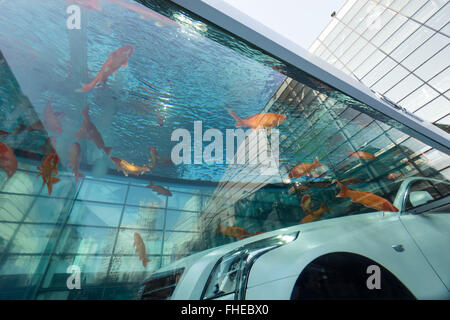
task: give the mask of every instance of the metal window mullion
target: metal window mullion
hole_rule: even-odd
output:
[[[107,270],[103,286],[102,297],[103,299],[106,292],[107,287],[109,278],[110,278],[110,273],[114,257],[115,257],[115,253],[116,247],[118,240],[118,238],[120,234],[121,226],[126,205],[131,184],[130,185],[130,181],[127,185],[127,188],[125,197],[124,201],[122,205],[122,210],[120,218],[118,224],[115,236],[115,238],[114,242],[110,256],[110,259]]]

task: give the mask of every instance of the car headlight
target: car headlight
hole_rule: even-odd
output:
[[[275,236],[247,244],[239,248],[228,253],[218,260],[209,277],[201,298],[204,299],[211,299],[220,297],[231,293],[235,294],[235,299],[244,299],[249,273],[252,266],[256,259],[265,253],[295,240],[300,232],[296,232],[288,234]]]

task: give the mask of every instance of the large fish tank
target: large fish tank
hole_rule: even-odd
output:
[[[129,0],[69,1],[8,0],[0,2],[0,128],[0,141],[12,148],[19,166],[10,179],[0,168],[0,299],[134,299],[142,281],[163,266],[191,254],[238,240],[236,236],[217,231],[218,225],[242,228],[250,235],[299,224],[306,214],[300,200],[308,194],[316,210],[323,202],[329,210],[320,219],[325,219],[370,212],[375,210],[336,196],[340,189],[333,180],[350,181],[352,189],[368,191],[392,202],[402,180],[413,175],[449,180],[449,156],[428,145],[420,134],[364,104],[166,0],[133,1]],[[244,119],[258,113],[279,113],[287,118],[273,130],[260,130],[268,146],[266,150],[250,151],[249,137],[231,147],[226,142],[226,131],[236,127],[228,108]],[[138,176],[118,171],[110,157],[90,139],[78,139],[76,134],[85,120],[82,112],[88,104],[90,119],[111,151],[110,155],[142,167],[151,163],[151,169]],[[135,47],[126,67],[122,67],[103,85],[86,92],[78,92],[82,83],[92,82],[111,53],[126,45]],[[58,178],[50,195],[39,174],[38,167],[51,152],[59,155]],[[172,137],[178,128],[190,134],[190,149],[184,149],[184,163],[174,163],[173,152],[180,141]],[[80,172],[85,176],[76,180],[68,164],[71,145],[77,141],[81,148]],[[292,167],[302,163],[312,163],[316,157],[322,165],[306,176],[288,178]],[[81,269],[81,291],[67,288],[68,268],[74,265]],[[49,102],[63,129],[60,134],[48,126],[45,111]],[[134,243],[135,232],[142,238],[149,263],[144,267]],[[68,27],[68,19],[74,12],[65,10],[73,4],[80,9],[79,28]],[[367,160],[349,155],[358,150],[377,156],[377,160]],[[247,146],[245,162],[231,164],[231,160]],[[255,161],[262,152],[269,155],[271,166]],[[39,119],[45,125],[38,130],[30,130]],[[149,147],[155,147],[158,161],[151,158]],[[223,138],[215,150],[207,147]],[[148,187],[150,181],[165,192]]]

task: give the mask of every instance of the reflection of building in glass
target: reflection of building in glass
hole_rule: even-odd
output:
[[[348,0],[337,13],[333,13],[333,18],[308,50],[361,82],[417,116],[450,132],[450,71],[448,60],[450,53],[450,29],[449,21],[450,3],[446,1],[427,0],[399,1]]]
[[[365,190],[371,190],[391,200],[399,183],[388,179],[390,173],[442,178],[449,176],[449,157],[425,143],[439,143],[411,129],[347,94],[327,86],[303,71],[292,68],[222,31],[190,17],[166,0],[146,1],[185,22],[183,27],[205,26],[200,33],[196,31],[184,38],[186,29],[165,29],[131,17],[125,24],[114,24],[120,34],[131,34],[130,39],[144,37],[150,41],[137,41],[144,46],[136,49],[136,60],[102,89],[96,88],[86,96],[73,91],[87,75],[88,63],[101,63],[97,53],[119,44],[119,39],[109,39],[107,43],[87,40],[86,28],[69,33],[70,56],[58,46],[40,46],[53,41],[41,41],[37,46],[45,59],[38,58],[46,69],[54,50],[62,50],[55,61],[61,69],[51,69],[52,81],[45,83],[47,92],[41,96],[41,78],[45,70],[38,70],[36,79],[26,73],[21,75],[35,92],[39,103],[53,93],[61,98],[74,121],[67,121],[63,132],[67,140],[59,143],[60,149],[71,144],[83,121],[81,114],[88,100],[93,103],[92,117],[107,142],[114,141],[113,156],[129,158],[142,152],[141,164],[148,160],[148,141],[154,142],[162,156],[156,170],[138,177],[124,176],[111,168],[110,158],[91,141],[82,141],[82,170],[86,177],[75,182],[64,160],[60,162],[60,180],[50,197],[37,178],[36,168],[42,160],[42,147],[49,137],[45,131],[7,136],[16,153],[20,167],[14,176],[0,191],[0,298],[55,299],[133,298],[139,284],[161,266],[191,253],[238,240],[232,233],[215,232],[219,223],[224,227],[243,228],[250,235],[298,224],[304,213],[300,207],[300,200],[306,190],[311,195],[316,209],[322,202],[332,208],[325,218],[364,212],[365,208],[337,199],[333,179],[361,179]],[[209,166],[184,164],[164,166],[163,157],[167,158],[171,131],[199,117],[226,131],[235,121],[220,106],[243,106],[242,113],[270,112],[286,114],[287,118],[280,128],[279,142],[280,166],[268,175],[250,160],[243,165]],[[28,125],[40,120],[29,101],[23,96],[6,63],[0,62],[0,79],[6,79],[7,91],[0,82],[0,123],[2,130],[15,130],[18,121]],[[144,119],[127,109],[130,96],[141,97],[136,91],[144,82],[158,98],[145,96],[167,112],[164,124],[158,123],[158,115],[147,105],[144,112],[149,119]],[[309,177],[293,182],[287,178],[290,169],[299,163],[312,161],[316,157],[326,165]],[[68,291],[66,284],[68,266],[78,264],[82,273],[82,291]],[[142,236],[150,262],[145,268],[133,244],[135,231]],[[379,156],[381,160],[373,163],[351,159],[346,149],[353,151],[361,149]],[[35,15],[45,23],[53,21],[46,15],[61,14],[49,2],[38,6],[43,14]],[[129,16],[112,3],[104,2],[117,19]],[[150,181],[168,190],[173,195],[167,196],[145,187]],[[103,12],[95,12],[99,19],[89,33],[105,23]],[[70,68],[73,78],[63,83],[59,76]],[[38,36],[57,34],[62,30],[49,24],[51,31]],[[155,49],[150,58],[145,46],[148,42]],[[152,68],[144,68],[140,64],[151,63]],[[56,149],[67,158],[68,151]],[[135,23],[147,23],[137,28]],[[11,27],[11,37],[16,36]]]

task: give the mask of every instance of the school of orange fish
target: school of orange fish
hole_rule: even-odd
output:
[[[87,139],[91,141],[109,157],[117,169],[127,176],[131,174],[139,176],[154,169],[158,162],[158,155],[155,147],[149,147],[150,156],[149,163],[141,167],[123,159],[111,156],[111,147],[106,147],[102,136],[89,116],[89,105],[82,111],[83,121],[81,128],[76,133],[76,139]],[[130,58],[134,51],[134,46],[126,45],[111,53],[94,79],[88,84],[84,84],[76,92],[87,92],[100,85],[105,86],[109,76],[115,75],[121,67],[127,67]],[[349,189],[346,185],[363,182],[355,178],[348,178],[341,181],[333,180],[340,188],[340,192],[335,196],[339,198],[344,197],[351,198],[352,202],[360,204],[378,211],[399,211],[389,201],[375,194],[365,191]],[[46,156],[42,163],[38,166],[39,172],[38,176],[43,178],[43,186],[46,185],[50,196],[54,184],[60,181],[56,176],[58,172],[59,157],[55,150],[56,137],[49,137],[46,143],[41,149]],[[264,129],[269,130],[278,126],[285,120],[286,116],[276,113],[258,113],[244,119],[240,117],[231,110],[227,110],[236,121],[235,127],[249,127],[253,129]],[[44,109],[43,123],[39,120],[27,126],[21,124],[10,134],[18,134],[25,131],[43,131],[48,130],[61,134],[62,132],[61,120],[65,114],[53,112],[51,100]],[[310,194],[305,194],[301,200],[301,207],[305,215],[299,224],[311,222],[321,219],[325,213],[331,210],[323,201],[319,208],[313,211],[313,205]],[[13,149],[5,143],[0,142],[0,166],[7,175],[6,183],[16,172],[18,165]],[[176,24],[176,22],[142,6],[124,2],[120,0],[107,0],[135,12],[145,19],[153,19],[162,24]],[[313,162],[300,163],[290,169],[288,176],[290,178],[310,177],[315,169],[323,166],[316,157]],[[70,151],[67,165],[71,167],[76,181],[84,175],[80,172],[81,150],[79,142],[73,142]],[[235,226],[219,226],[214,231],[239,240],[263,233],[261,232],[250,234],[243,228]],[[145,244],[139,233],[135,232],[133,244],[145,268],[149,260],[146,256]],[[376,161],[377,157],[367,152],[361,151],[352,152],[348,150],[349,158],[356,158],[368,161]],[[89,9],[101,11],[100,0],[71,0]],[[173,196],[169,190],[151,182],[146,186],[161,195]],[[400,177],[401,173],[390,173],[387,179],[394,180]],[[7,136],[11,133],[0,130],[0,137]]]

